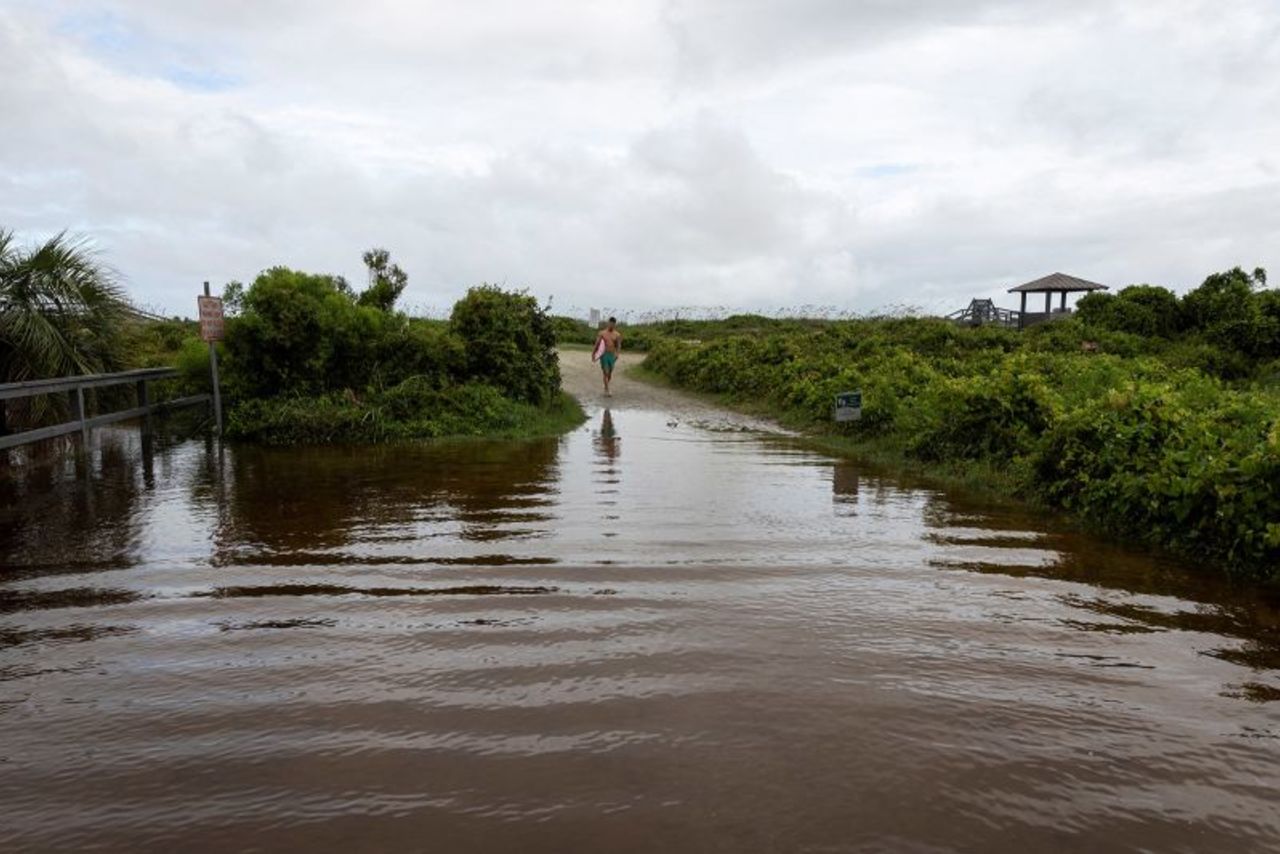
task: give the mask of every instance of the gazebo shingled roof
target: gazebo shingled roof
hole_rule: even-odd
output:
[[[1047,276],[1009,289],[1008,293],[1052,293],[1059,292],[1064,293],[1085,291],[1108,290],[1107,286],[1064,274],[1055,272]]]

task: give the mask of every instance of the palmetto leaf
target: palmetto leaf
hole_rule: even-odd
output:
[[[0,228],[0,383],[113,370],[121,366],[119,326],[129,308],[115,273],[100,262],[86,239],[70,237],[64,232],[32,248],[19,248],[11,232]]]

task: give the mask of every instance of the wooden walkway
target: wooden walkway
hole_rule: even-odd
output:
[[[995,306],[991,299],[973,299],[968,307],[949,314],[945,317],[961,325],[970,326],[993,325],[1002,326],[1008,328],[1018,328],[1020,321],[1020,312]]]
[[[147,382],[178,377],[177,369],[167,367],[0,384],[0,451],[30,443],[80,432],[83,441],[87,443],[91,429],[120,421],[146,417],[165,410],[207,403],[211,400],[210,394],[198,394],[151,404]],[[66,422],[15,433],[7,433],[4,415],[7,400],[54,394],[67,394],[72,420]],[[128,384],[135,385],[137,405],[128,409],[89,416],[85,404],[84,390]]]

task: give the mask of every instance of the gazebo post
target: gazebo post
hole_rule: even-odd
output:
[[[1061,292],[1060,309],[1065,312],[1066,308],[1066,301],[1067,291]]]
[[[1025,320],[1027,296],[1026,292],[1021,292],[1021,306],[1019,316],[1019,329],[1025,328]]]
[[[1046,320],[1051,313],[1051,305],[1052,291],[1045,291],[1045,312]]]

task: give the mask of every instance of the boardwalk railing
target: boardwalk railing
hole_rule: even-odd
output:
[[[1019,324],[1019,311],[996,307],[991,299],[973,299],[968,307],[947,315],[947,319],[966,326],[996,325],[1015,329]]]
[[[179,373],[173,368],[152,368],[118,372],[0,384],[0,451],[37,441],[80,432],[83,441],[87,443],[90,429],[120,421],[147,416],[165,410],[209,402],[210,394],[199,394],[151,404],[147,386],[148,382],[176,377]],[[4,416],[8,400],[35,396],[67,393],[72,420],[64,423],[8,434]],[[137,407],[90,416],[85,405],[84,390],[126,384],[135,385]]]

